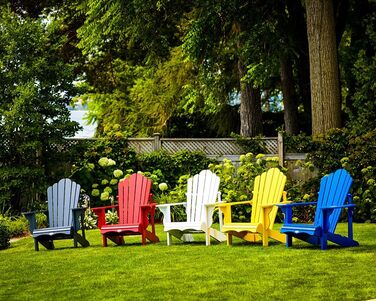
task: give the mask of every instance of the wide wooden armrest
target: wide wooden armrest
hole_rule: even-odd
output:
[[[98,207],[91,208],[91,209],[95,214],[95,212],[99,212],[103,210],[109,209],[113,209],[119,206],[120,205],[115,204],[117,205],[110,205],[106,206]]]
[[[141,208],[147,208],[156,207],[157,205],[157,203],[148,203],[150,204],[142,205],[141,204]]]
[[[28,212],[22,212],[22,213],[25,217],[34,215],[38,212],[36,211],[30,211]]]
[[[261,205],[261,208],[269,208],[275,206],[287,204],[289,204],[293,201],[283,201],[285,202],[281,202],[277,204],[271,204],[265,205]]]
[[[220,202],[216,203],[219,204],[216,206],[220,207],[224,207],[236,205],[240,205],[247,204],[252,205],[252,201],[241,201],[237,202]]]
[[[106,224],[105,219],[106,210],[111,209],[116,209],[118,213],[119,207],[118,203],[117,205],[110,205],[106,206],[98,207],[91,208],[91,211],[95,213],[97,215],[98,219],[97,223],[97,227],[100,228],[104,225]]]
[[[36,228],[36,211],[31,211],[29,212],[23,212],[23,214],[28,221],[29,225],[29,229],[30,233],[34,233],[33,232]]]
[[[163,204],[159,204],[155,207],[159,208],[168,207],[179,205],[187,205],[187,202],[181,202],[177,203],[173,203]]]
[[[153,215],[155,214],[155,210],[157,203],[148,203],[150,204],[142,205],[141,206],[141,210],[145,212],[146,212],[147,215],[149,213]]]
[[[80,212],[80,211],[84,212],[86,209],[87,208],[80,207],[78,208],[72,208],[71,210],[74,212]]]
[[[205,207],[220,206],[222,204],[226,204],[226,202],[222,201],[220,202],[210,203],[204,204]]]
[[[346,208],[353,208],[357,205],[353,204],[346,204],[344,205],[333,206],[325,207],[321,207],[321,210],[329,210],[333,209]]]
[[[292,203],[285,202],[281,203],[275,205],[282,208],[283,207],[293,207],[302,206],[317,205],[317,203],[315,202],[308,202],[296,203]]]
[[[71,209],[73,214],[73,226],[76,231],[80,229],[81,227],[79,219],[80,215],[82,217],[81,224],[83,223],[83,213],[85,212],[86,208],[79,207],[81,208],[73,208]]]
[[[171,208],[172,206],[181,205],[186,206],[187,204],[187,202],[180,202],[178,203],[172,203],[164,204],[160,204],[156,206],[161,212],[163,215],[163,224],[171,222]]]

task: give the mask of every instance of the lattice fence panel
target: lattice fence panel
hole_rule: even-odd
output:
[[[239,154],[243,152],[242,148],[234,141],[228,140],[209,140],[203,139],[185,140],[181,139],[173,140],[162,139],[162,149],[166,150],[169,153],[174,153],[180,150],[185,149],[191,151],[202,151],[209,155]]]
[[[128,144],[130,148],[133,148],[136,152],[137,153],[146,153],[154,151],[154,140],[152,139],[135,139],[133,138],[128,140]]]
[[[278,154],[278,143],[277,139],[269,138],[270,139],[264,138],[266,139],[262,139],[263,144],[267,151],[271,154]]]

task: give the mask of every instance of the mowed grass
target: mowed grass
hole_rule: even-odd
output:
[[[162,225],[157,225],[157,232],[162,242],[141,246],[139,236],[126,237],[126,246],[115,246],[111,241],[106,249],[101,246],[101,237],[98,230],[86,231],[91,246],[87,248],[73,248],[72,240],[55,241],[55,250],[49,251],[41,247],[41,251],[35,253],[32,237],[24,238],[12,243],[11,248],[0,251],[0,300],[367,300],[376,298],[376,224],[354,224],[354,238],[360,242],[360,246],[353,248],[340,248],[330,244],[329,250],[324,251],[303,242],[294,242],[293,248],[286,249],[284,245],[276,242],[265,248],[258,244],[247,243],[234,239],[234,244],[231,248],[224,243],[212,243],[211,247],[206,247],[204,235],[195,235],[196,243],[182,243],[175,239],[172,246],[166,246],[166,238]],[[346,233],[346,224],[339,224],[337,233]]]

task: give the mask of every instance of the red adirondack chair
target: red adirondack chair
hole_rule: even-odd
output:
[[[100,230],[103,240],[103,246],[107,247],[107,238],[119,245],[124,244],[124,235],[142,235],[142,245],[146,244],[146,239],[152,242],[158,242],[159,240],[155,233],[154,219],[156,204],[152,202],[152,196],[150,193],[152,182],[144,176],[140,174],[132,174],[131,176],[123,181],[119,182],[118,188],[119,224],[103,225]],[[149,224],[149,217],[150,215],[151,232],[147,229]]]

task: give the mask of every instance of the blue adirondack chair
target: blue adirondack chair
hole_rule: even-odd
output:
[[[89,246],[89,242],[86,240],[85,235],[84,228],[82,227],[84,208],[77,208],[80,192],[80,185],[68,179],[61,179],[60,181],[47,189],[48,207],[48,218],[49,226],[48,228],[36,229],[36,221],[35,212],[23,213],[29,222],[29,228],[34,240],[35,250],[39,251],[39,242],[48,249],[54,249],[54,245],[53,240],[68,239],[74,239],[74,247],[77,247],[77,243],[79,243],[84,247]],[[77,232],[82,228],[82,236]]]
[[[342,168],[326,176],[321,179],[317,202],[294,203],[277,205],[281,208],[284,214],[284,223],[280,231],[286,234],[286,247],[292,246],[292,236],[315,245],[320,245],[322,250],[326,250],[328,240],[342,246],[359,246],[358,242],[353,239],[352,219],[354,204],[352,204],[352,197],[349,193],[353,180],[347,171]],[[306,206],[309,205],[316,205],[315,219],[313,224],[296,224],[292,222],[292,208],[298,206]],[[348,208],[348,237],[334,233],[340,216],[341,209]]]

